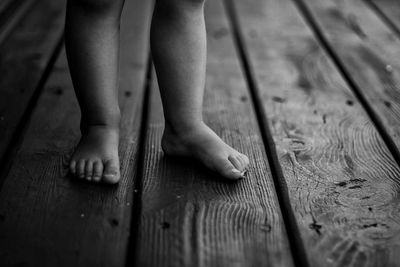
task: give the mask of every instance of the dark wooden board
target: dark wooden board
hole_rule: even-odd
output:
[[[398,192],[400,187],[400,170],[379,134],[364,110],[337,70],[331,59],[318,43],[293,2],[288,0],[245,1],[235,0],[235,7],[251,70],[264,104],[264,111],[269,119],[269,125],[275,142],[280,164],[289,189],[289,193],[309,263],[313,266],[394,266],[399,262],[400,235],[399,200]],[[335,39],[353,41],[343,36],[338,34]]]
[[[16,131],[19,123],[27,110],[29,102],[35,94],[35,90],[41,90],[38,87],[46,69],[57,46],[61,42],[64,20],[64,0],[43,0],[36,3],[24,18],[23,18],[4,42],[0,44],[0,71],[1,75],[0,84],[0,162],[1,162],[13,136],[16,135]]]
[[[364,0],[365,2],[369,4],[375,8],[377,8],[378,13],[380,13],[384,15],[389,21],[389,23],[395,27],[399,35],[400,31],[400,1],[394,0]]]
[[[83,183],[67,176],[68,160],[79,137],[79,112],[68,70],[64,52],[54,68],[35,109],[23,142],[16,156],[0,193],[0,266],[125,266],[125,262],[130,229],[134,185],[143,98],[149,49],[148,38],[151,10],[151,1],[126,1],[122,25],[120,102],[122,111],[122,136],[120,150],[122,169],[122,179],[119,185],[114,187],[89,184]]]
[[[36,1],[32,0],[2,0],[0,3],[0,44],[6,39],[8,35],[24,16],[30,8]]]
[[[204,115],[206,121],[226,142],[249,156],[251,163],[248,178],[236,183],[224,181],[198,164],[188,160],[164,157],[160,145],[164,122],[157,84],[152,87],[151,106],[145,149],[141,208],[142,212],[139,228],[139,239],[136,246],[138,250],[136,260],[138,266],[293,266],[284,226],[277,201],[270,171],[251,101],[232,40],[232,36],[221,1],[213,0],[206,3],[206,18],[208,34],[208,57]]]

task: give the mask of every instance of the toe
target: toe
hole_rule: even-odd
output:
[[[230,155],[229,154],[228,159],[234,166],[237,170],[242,171],[243,171],[243,164],[240,159],[238,155]]]
[[[70,172],[74,175],[76,175],[76,162],[75,160],[71,160],[70,164],[69,168],[70,166]]]
[[[237,180],[238,179],[242,178],[241,173],[227,158],[220,158],[215,161],[215,169],[223,176],[229,179]]]
[[[102,162],[98,161],[96,161],[93,165],[93,181],[98,182],[100,181],[103,173],[103,166]]]
[[[103,175],[103,181],[107,183],[114,184],[118,182],[120,178],[119,165],[118,161],[111,159],[113,160],[109,160],[106,162],[105,163]]]
[[[93,172],[93,162],[91,161],[87,161],[85,167],[85,177],[88,181],[92,180]]]
[[[85,176],[85,160],[79,160],[77,164],[77,165],[76,169],[77,168],[76,172],[78,177],[80,178],[84,178]]]
[[[244,168],[247,168],[249,164],[249,158],[245,155],[240,153],[239,159],[240,157],[240,159],[243,163]]]

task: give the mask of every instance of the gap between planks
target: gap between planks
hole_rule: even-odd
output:
[[[254,0],[245,4],[240,1],[235,2],[241,27],[249,58],[251,64],[264,100],[264,108],[269,119],[281,165],[289,186],[293,209],[296,214],[310,264],[314,266],[343,265],[350,262],[357,264],[382,262],[384,253],[387,255],[396,249],[396,245],[388,242],[384,249],[382,242],[376,240],[372,235],[387,234],[392,240],[396,240],[398,221],[390,216],[391,211],[397,210],[396,201],[390,200],[397,197],[397,165],[370,121],[362,106],[357,101],[329,57],[315,39],[312,32],[291,1],[265,1],[261,4]],[[352,186],[352,182],[361,181],[360,185]],[[395,263],[395,258],[391,257],[387,259]],[[391,196],[384,192],[392,192]],[[384,206],[389,213],[383,211]]]
[[[142,202],[141,204],[142,195],[143,175],[145,163],[145,150],[147,139],[147,134],[149,122],[150,106],[152,79],[154,75],[153,64],[152,60],[151,53],[149,53],[146,72],[146,78],[144,90],[143,103],[142,111],[141,126],[138,139],[139,144],[138,153],[138,159],[136,171],[136,180],[134,186],[133,199],[133,203],[137,204],[132,206],[132,211],[130,229],[130,236],[128,242],[128,246],[126,258],[126,265],[127,267],[135,265],[135,259],[137,255],[137,244],[141,211],[142,211]]]
[[[331,44],[322,32],[322,30],[313,14],[312,14],[304,0],[291,0],[299,10],[303,17],[305,21],[313,32],[317,40],[325,51],[330,57],[334,63],[336,67],[353,92],[357,99],[360,103],[366,112],[376,128],[396,162],[400,167],[400,152],[395,142],[391,136],[387,131],[385,126],[382,122],[378,114],[374,110],[368,100],[359,87],[357,83],[352,76],[347,70],[344,66],[344,63]]]
[[[143,195],[138,249],[135,261],[138,265],[151,266],[227,266],[238,265],[249,266],[269,263],[278,266],[292,266],[292,257],[275,190],[253,107],[232,38],[231,30],[222,1],[209,1],[206,8],[209,43],[207,82],[205,97],[205,120],[226,140],[235,144],[238,149],[242,149],[254,160],[249,172],[249,178],[233,184],[218,179],[218,175],[188,160],[178,160],[171,158],[164,158],[160,149],[160,140],[163,124],[161,105],[158,92],[152,91],[150,126],[147,133],[145,177],[142,190]],[[155,83],[151,89],[158,89]]]
[[[31,0],[23,1],[12,0],[7,2],[7,1],[3,2],[1,7],[0,14],[0,44],[7,38],[10,33],[14,28],[20,21],[26,13],[33,5],[36,1]]]
[[[49,59],[46,64],[42,74],[41,74],[37,85],[34,89],[30,97],[19,121],[18,122],[10,140],[5,149],[3,155],[0,155],[0,190],[2,187],[5,179],[9,171],[12,164],[13,159],[17,152],[23,140],[26,131],[29,125],[30,120],[37,103],[55,64],[62,50],[64,41],[62,34],[58,39]],[[2,41],[0,38],[0,42]]]
[[[237,18],[236,9],[232,0],[224,0],[229,20],[232,26],[235,45],[239,55],[242,69],[243,70],[253,103],[256,115],[266,152],[278,198],[282,214],[288,237],[292,255],[297,266],[306,267],[310,266],[307,259],[303,242],[302,242],[298,225],[291,206],[290,198],[288,192],[288,187],[283,174],[277,155],[274,141],[268,125],[268,120],[263,108],[263,105],[253,70],[249,62],[244,41],[243,41],[241,29]]]
[[[11,166],[12,160],[21,144],[25,133],[29,125],[29,122],[39,98],[57,60],[62,50],[63,46],[63,37],[60,37],[54,50],[41,76],[37,86],[34,90],[32,95],[22,116],[7,147],[3,156],[0,160],[0,188],[1,190],[5,177],[6,177]]]
[[[396,24],[392,20],[385,12],[385,11],[380,8],[373,0],[364,0],[364,1],[377,15],[377,16],[381,18],[381,19],[387,26],[389,28],[400,38],[400,30]]]
[[[34,265],[39,263],[43,266],[86,266],[90,265],[121,266],[125,264],[132,207],[131,207],[137,157],[138,140],[143,96],[143,91],[148,51],[147,35],[149,26],[150,11],[149,2],[137,1],[126,2],[126,12],[131,12],[132,16],[123,16],[121,28],[124,33],[121,41],[123,55],[121,59],[120,102],[122,117],[121,143],[120,148],[122,175],[120,186],[112,187],[78,184],[67,176],[66,160],[77,137],[77,121],[79,114],[77,103],[72,90],[65,54],[59,58],[50,78],[39,100],[42,105],[37,105],[22,145],[15,157],[0,194],[1,233],[2,237],[0,258],[2,262],[25,263]]]

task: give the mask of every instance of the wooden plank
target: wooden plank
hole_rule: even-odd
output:
[[[333,64],[331,59],[320,46],[291,0],[246,1],[234,0],[242,37],[253,76],[264,104],[263,109],[269,119],[269,125],[275,142],[281,168],[288,185],[289,193],[309,263],[313,266],[394,266],[399,262],[400,237],[399,232],[400,227],[398,194],[400,170],[368,116]],[[338,40],[348,36],[337,35]]]
[[[35,110],[23,143],[16,157],[0,194],[0,266],[26,265],[31,266],[125,266],[125,262],[130,229],[134,181],[136,174],[136,167],[143,95],[149,50],[148,38],[151,10],[151,1],[126,1],[122,24],[120,100],[122,113],[122,136],[120,150],[122,169],[122,179],[119,185],[115,187],[87,184],[78,181],[66,176],[68,169],[68,159],[78,139],[79,112],[69,75],[64,52],[56,65]]]
[[[400,2],[396,0],[365,0],[366,2],[375,8],[377,12],[383,15],[385,20],[387,19],[389,24],[394,28],[397,33],[400,34]]]
[[[0,163],[3,160],[11,139],[15,136],[18,126],[26,111],[29,101],[34,98],[35,92],[42,81],[44,73],[58,44],[60,43],[63,30],[64,18],[64,0],[45,0],[43,1],[38,1],[24,19],[15,27],[13,32],[0,47],[0,74],[1,72],[0,87],[1,94],[0,101]]]
[[[251,163],[248,178],[236,183],[229,183],[220,179],[215,173],[211,173],[192,161],[164,157],[159,143],[163,132],[163,115],[157,85],[152,87],[151,108],[145,150],[141,209],[142,213],[139,228],[139,239],[136,246],[138,250],[136,260],[137,266],[293,266],[286,235],[265,153],[250,98],[233,43],[231,33],[221,1],[208,1],[206,5],[206,18],[208,34],[208,57],[204,115],[206,121],[226,142],[249,156]]]
[[[355,87],[371,110],[374,121],[382,131],[381,132],[386,141],[390,144],[389,148],[395,157],[396,161],[400,164],[400,99],[399,88],[400,78],[399,74],[400,66],[399,56],[400,52],[400,40],[385,24],[377,14],[360,0],[354,0],[346,2],[310,0],[305,2],[312,18],[336,56],[345,73],[355,85]]]
[[[35,2],[36,1],[30,0],[3,0],[0,4],[0,43],[4,42],[3,41],[13,29],[20,21],[26,13]]]

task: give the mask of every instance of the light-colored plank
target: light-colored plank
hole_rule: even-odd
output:
[[[269,125],[275,142],[281,168],[288,185],[292,206],[295,213],[310,266],[395,266],[399,261],[398,253],[400,246],[400,225],[398,195],[400,170],[368,116],[327,55],[317,42],[312,32],[291,0],[246,1],[234,0],[240,26],[251,69],[260,94],[264,103],[264,110],[269,120]],[[335,38],[350,40],[339,34]]]
[[[251,163],[248,178],[236,183],[230,183],[189,160],[166,158],[161,151],[160,142],[163,130],[163,116],[157,85],[153,86],[150,118],[145,150],[142,201],[142,214],[139,229],[138,251],[136,261],[139,266],[293,266],[290,251],[266,156],[250,98],[232,39],[232,35],[221,1],[212,0],[206,3],[206,18],[208,34],[208,57],[204,115],[206,121],[227,143],[249,155]]]
[[[354,83],[371,108],[377,122],[383,130],[382,135],[391,144],[389,148],[395,156],[396,161],[400,164],[400,74],[400,39],[382,20],[378,15],[361,0],[343,1],[327,1],[311,0],[304,1],[316,23],[317,27],[322,31],[323,35],[336,55],[341,65],[346,73]]]
[[[68,158],[78,140],[79,111],[69,76],[65,54],[59,59],[39,100],[20,150],[15,158],[0,194],[0,261],[2,266],[17,265],[40,266],[125,266],[125,262],[130,229],[134,181],[137,157],[143,95],[149,50],[148,38],[151,10],[151,1],[126,1],[122,24],[120,101],[123,115],[122,122],[122,136],[120,150],[122,169],[122,179],[119,185],[114,187],[86,184],[66,176],[67,172]]]
[[[383,20],[388,20],[387,22],[392,26],[397,33],[400,34],[400,2],[396,0],[364,0],[365,2],[369,4],[374,8],[376,9],[376,11],[384,16]]]

